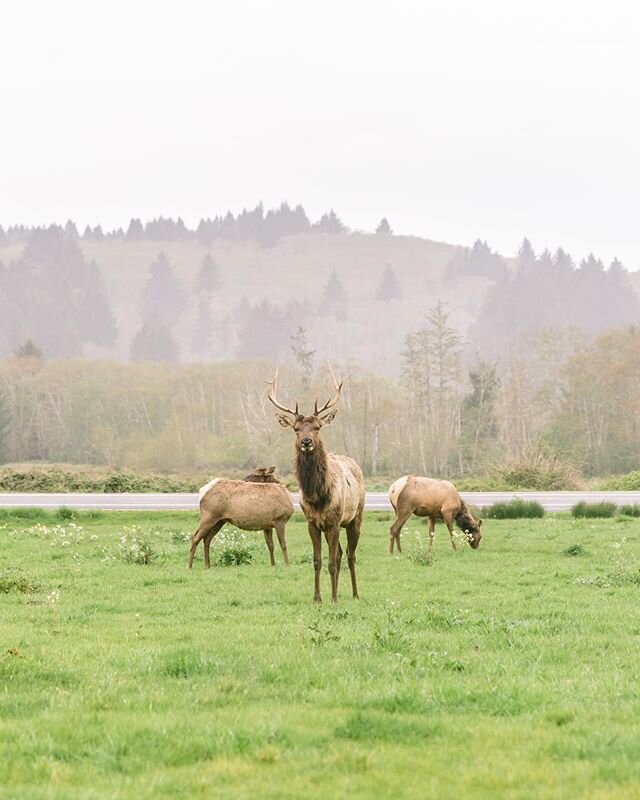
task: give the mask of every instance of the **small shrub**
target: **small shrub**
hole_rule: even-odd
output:
[[[542,518],[545,512],[543,507],[538,501],[526,500],[516,498],[509,502],[502,502],[496,503],[484,510],[484,517],[494,519]]]
[[[574,505],[571,510],[571,514],[576,518],[610,518],[616,515],[617,508],[614,503],[605,501],[596,503],[588,503],[583,501]]]
[[[563,554],[569,556],[578,556],[582,555],[586,552],[584,548],[581,544],[578,543],[571,545],[564,550],[563,549]]]
[[[536,490],[540,491],[573,490],[577,488],[579,475],[574,465],[568,462],[563,461],[558,457],[539,451],[520,461],[498,466],[496,470],[504,484],[509,488],[515,490]]]
[[[254,542],[242,532],[234,528],[225,528],[213,539],[213,559],[215,564],[223,566],[235,566],[249,563],[253,561],[253,552],[255,548]]]
[[[415,536],[405,537],[405,548],[407,556],[412,563],[421,566],[432,566],[434,561],[433,552],[429,547],[429,539],[428,534],[424,534],[416,530]]]
[[[37,581],[30,578],[22,572],[18,570],[10,570],[0,570],[0,593],[7,594],[11,592],[17,592],[25,594],[30,594],[41,589],[41,584]]]
[[[629,504],[619,507],[619,514],[630,517],[640,517],[640,504]]]
[[[77,515],[75,511],[71,508],[64,506],[62,506],[55,511],[55,515],[58,519],[67,520],[74,519]]]
[[[139,528],[134,526],[126,530],[122,535],[119,542],[119,556],[125,563],[145,565],[149,565],[156,559],[157,555],[147,537],[142,534]]]
[[[636,470],[623,475],[617,476],[602,483],[599,488],[605,491],[636,491],[640,490],[640,470]]]

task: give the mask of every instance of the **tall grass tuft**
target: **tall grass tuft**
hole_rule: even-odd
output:
[[[614,503],[606,501],[595,503],[588,503],[583,501],[574,505],[571,510],[571,514],[576,518],[610,518],[616,515],[617,507]]]
[[[627,504],[619,507],[619,514],[622,515],[632,517],[640,517],[640,504]]]
[[[502,502],[496,503],[484,510],[484,516],[491,519],[543,518],[545,512],[543,507],[538,501],[526,500],[516,498],[509,502]]]

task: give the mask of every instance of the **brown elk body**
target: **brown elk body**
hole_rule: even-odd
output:
[[[336,391],[334,396],[319,410],[316,402],[314,413],[308,416],[298,413],[298,404],[293,410],[280,405],[276,399],[277,371],[268,398],[284,413],[275,415],[282,427],[291,427],[296,434],[295,449],[295,471],[300,491],[300,506],[307,520],[309,535],[312,541],[314,569],[314,602],[321,602],[320,583],[320,574],[322,563],[322,533],[327,541],[329,556],[328,570],[331,578],[332,601],[337,601],[338,582],[343,552],[340,543],[340,529],[345,528],[347,539],[347,559],[351,580],[353,597],[358,598],[356,574],[356,551],[360,535],[365,501],[364,481],[361,469],[352,458],[327,452],[321,439],[320,432],[322,427],[331,423],[337,413],[335,409],[325,414],[339,399],[341,388],[334,379]]]
[[[273,539],[273,529],[275,528],[282,553],[284,564],[288,566],[285,527],[294,510],[293,502],[290,493],[273,475],[274,468],[258,468],[243,480],[216,478],[200,489],[200,523],[191,540],[187,567],[192,568],[194,555],[200,541],[204,540],[204,567],[210,568],[210,547],[212,539],[225,524],[230,523],[243,530],[252,531],[262,530],[269,553],[271,566],[275,566]]]
[[[432,547],[436,519],[442,519],[449,530],[452,547],[456,550],[453,529],[453,522],[464,532],[471,547],[477,550],[481,538],[480,527],[483,520],[476,520],[471,514],[452,483],[448,481],[408,475],[397,480],[390,486],[389,497],[396,514],[396,519],[390,528],[390,538],[388,552],[393,554],[394,542],[401,553],[400,534],[403,526],[412,514],[428,518],[429,548]]]

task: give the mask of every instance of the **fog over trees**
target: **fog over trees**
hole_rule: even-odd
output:
[[[636,385],[640,307],[638,273],[628,271],[617,259],[606,265],[593,253],[576,260],[561,248],[537,252],[526,237],[515,256],[499,254],[482,238],[468,248],[395,234],[384,216],[372,232],[351,231],[332,208],[312,222],[301,205],[274,209],[256,208],[204,219],[191,229],[180,219],[131,220],[125,229],[106,231],[99,225],[85,227],[81,235],[74,221],[42,228],[0,227],[0,458],[5,459],[58,459],[175,467],[210,458],[209,445],[219,448],[221,466],[235,459],[248,463],[274,444],[274,431],[261,393],[264,380],[277,363],[291,369],[296,392],[319,386],[322,365],[329,359],[346,375],[348,421],[341,430],[342,444],[371,474],[408,469],[429,474],[469,474],[490,464],[563,454],[584,472],[631,469],[640,457]],[[145,396],[153,374],[158,383],[139,409],[126,386]],[[113,441],[107,448],[91,443],[95,438]],[[221,417],[220,397],[230,391]],[[259,442],[253,452],[242,436]]]

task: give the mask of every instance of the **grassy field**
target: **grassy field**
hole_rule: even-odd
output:
[[[432,563],[423,557],[424,526],[414,519],[405,527],[402,556],[386,556],[389,514],[367,514],[358,562],[360,601],[352,600],[345,563],[338,604],[332,606],[325,558],[322,607],[312,605],[313,573],[305,524],[297,513],[287,529],[291,567],[270,567],[261,534],[250,534],[252,563],[203,569],[201,549],[192,572],[186,571],[187,537],[195,527],[196,514],[90,513],[78,516],[42,512],[25,517],[0,517],[0,798],[452,798],[637,798],[640,794],[640,519],[577,520],[561,515],[534,520],[486,520],[480,549],[451,551],[447,531],[438,526]],[[216,550],[219,561],[236,551],[223,541]]]

